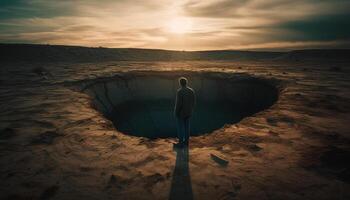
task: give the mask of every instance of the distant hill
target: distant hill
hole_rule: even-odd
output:
[[[332,59],[349,59],[350,50],[301,50],[286,52],[273,52],[251,51],[224,50],[204,51],[177,51],[154,49],[122,48],[99,48],[74,46],[52,45],[17,44],[0,44],[0,61],[17,61],[50,62],[88,62],[111,61],[165,61],[188,60],[277,60],[295,60]]]
[[[316,60],[320,60],[337,61],[341,61],[350,60],[350,49],[309,49],[305,50],[296,50],[288,52],[278,58],[278,59],[291,60],[296,61],[300,61],[307,60],[305,61]]]

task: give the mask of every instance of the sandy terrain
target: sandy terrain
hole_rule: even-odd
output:
[[[66,63],[2,63],[0,71],[0,199],[198,199],[350,199],[350,144],[350,77],[349,64],[337,63],[291,63],[273,62],[239,63],[224,61],[148,62],[117,62],[72,64]],[[112,77],[117,73],[129,72],[133,70],[165,71],[180,70],[205,71],[218,71],[224,73],[243,73],[258,77],[278,80],[280,92],[278,101],[271,107],[246,118],[235,124],[229,124],[211,133],[191,138],[190,148],[174,151],[172,145],[176,139],[150,139],[126,135],[117,131],[111,122],[98,111],[91,96],[79,90],[82,83],[87,80],[91,81]]]

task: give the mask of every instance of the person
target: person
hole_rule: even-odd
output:
[[[178,138],[179,142],[178,143],[173,146],[175,147],[179,147],[188,146],[190,133],[190,119],[193,113],[196,102],[195,92],[192,88],[188,87],[188,81],[185,77],[181,77],[180,79],[179,77],[179,83],[180,87],[177,91],[174,112],[174,114],[176,118],[177,124]]]

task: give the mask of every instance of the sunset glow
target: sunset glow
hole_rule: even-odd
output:
[[[93,0],[59,1],[37,0],[5,0],[0,2],[0,43],[25,43],[79,45],[88,46],[123,47],[172,49],[185,50],[236,49],[284,49],[307,48],[344,48],[349,46],[350,24],[348,10],[350,2],[345,0],[297,0],[293,1],[285,0],[190,0],[171,1],[167,0],[132,1],[120,0],[116,1],[108,0],[99,1]]]
[[[182,34],[187,32],[191,32],[192,30],[192,23],[189,19],[181,18],[175,18],[171,20],[167,23],[167,27],[170,32],[175,33]]]

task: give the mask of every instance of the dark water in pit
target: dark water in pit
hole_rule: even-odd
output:
[[[174,100],[162,99],[158,100],[129,101],[119,105],[116,109],[108,118],[112,120],[115,126],[119,131],[136,136],[142,136],[151,138],[177,137],[176,119],[173,114]],[[208,133],[220,128],[227,123],[235,123],[239,121],[250,113],[250,110],[241,105],[236,105],[227,101],[205,102],[197,101],[194,113],[190,121],[190,127],[192,136]]]

